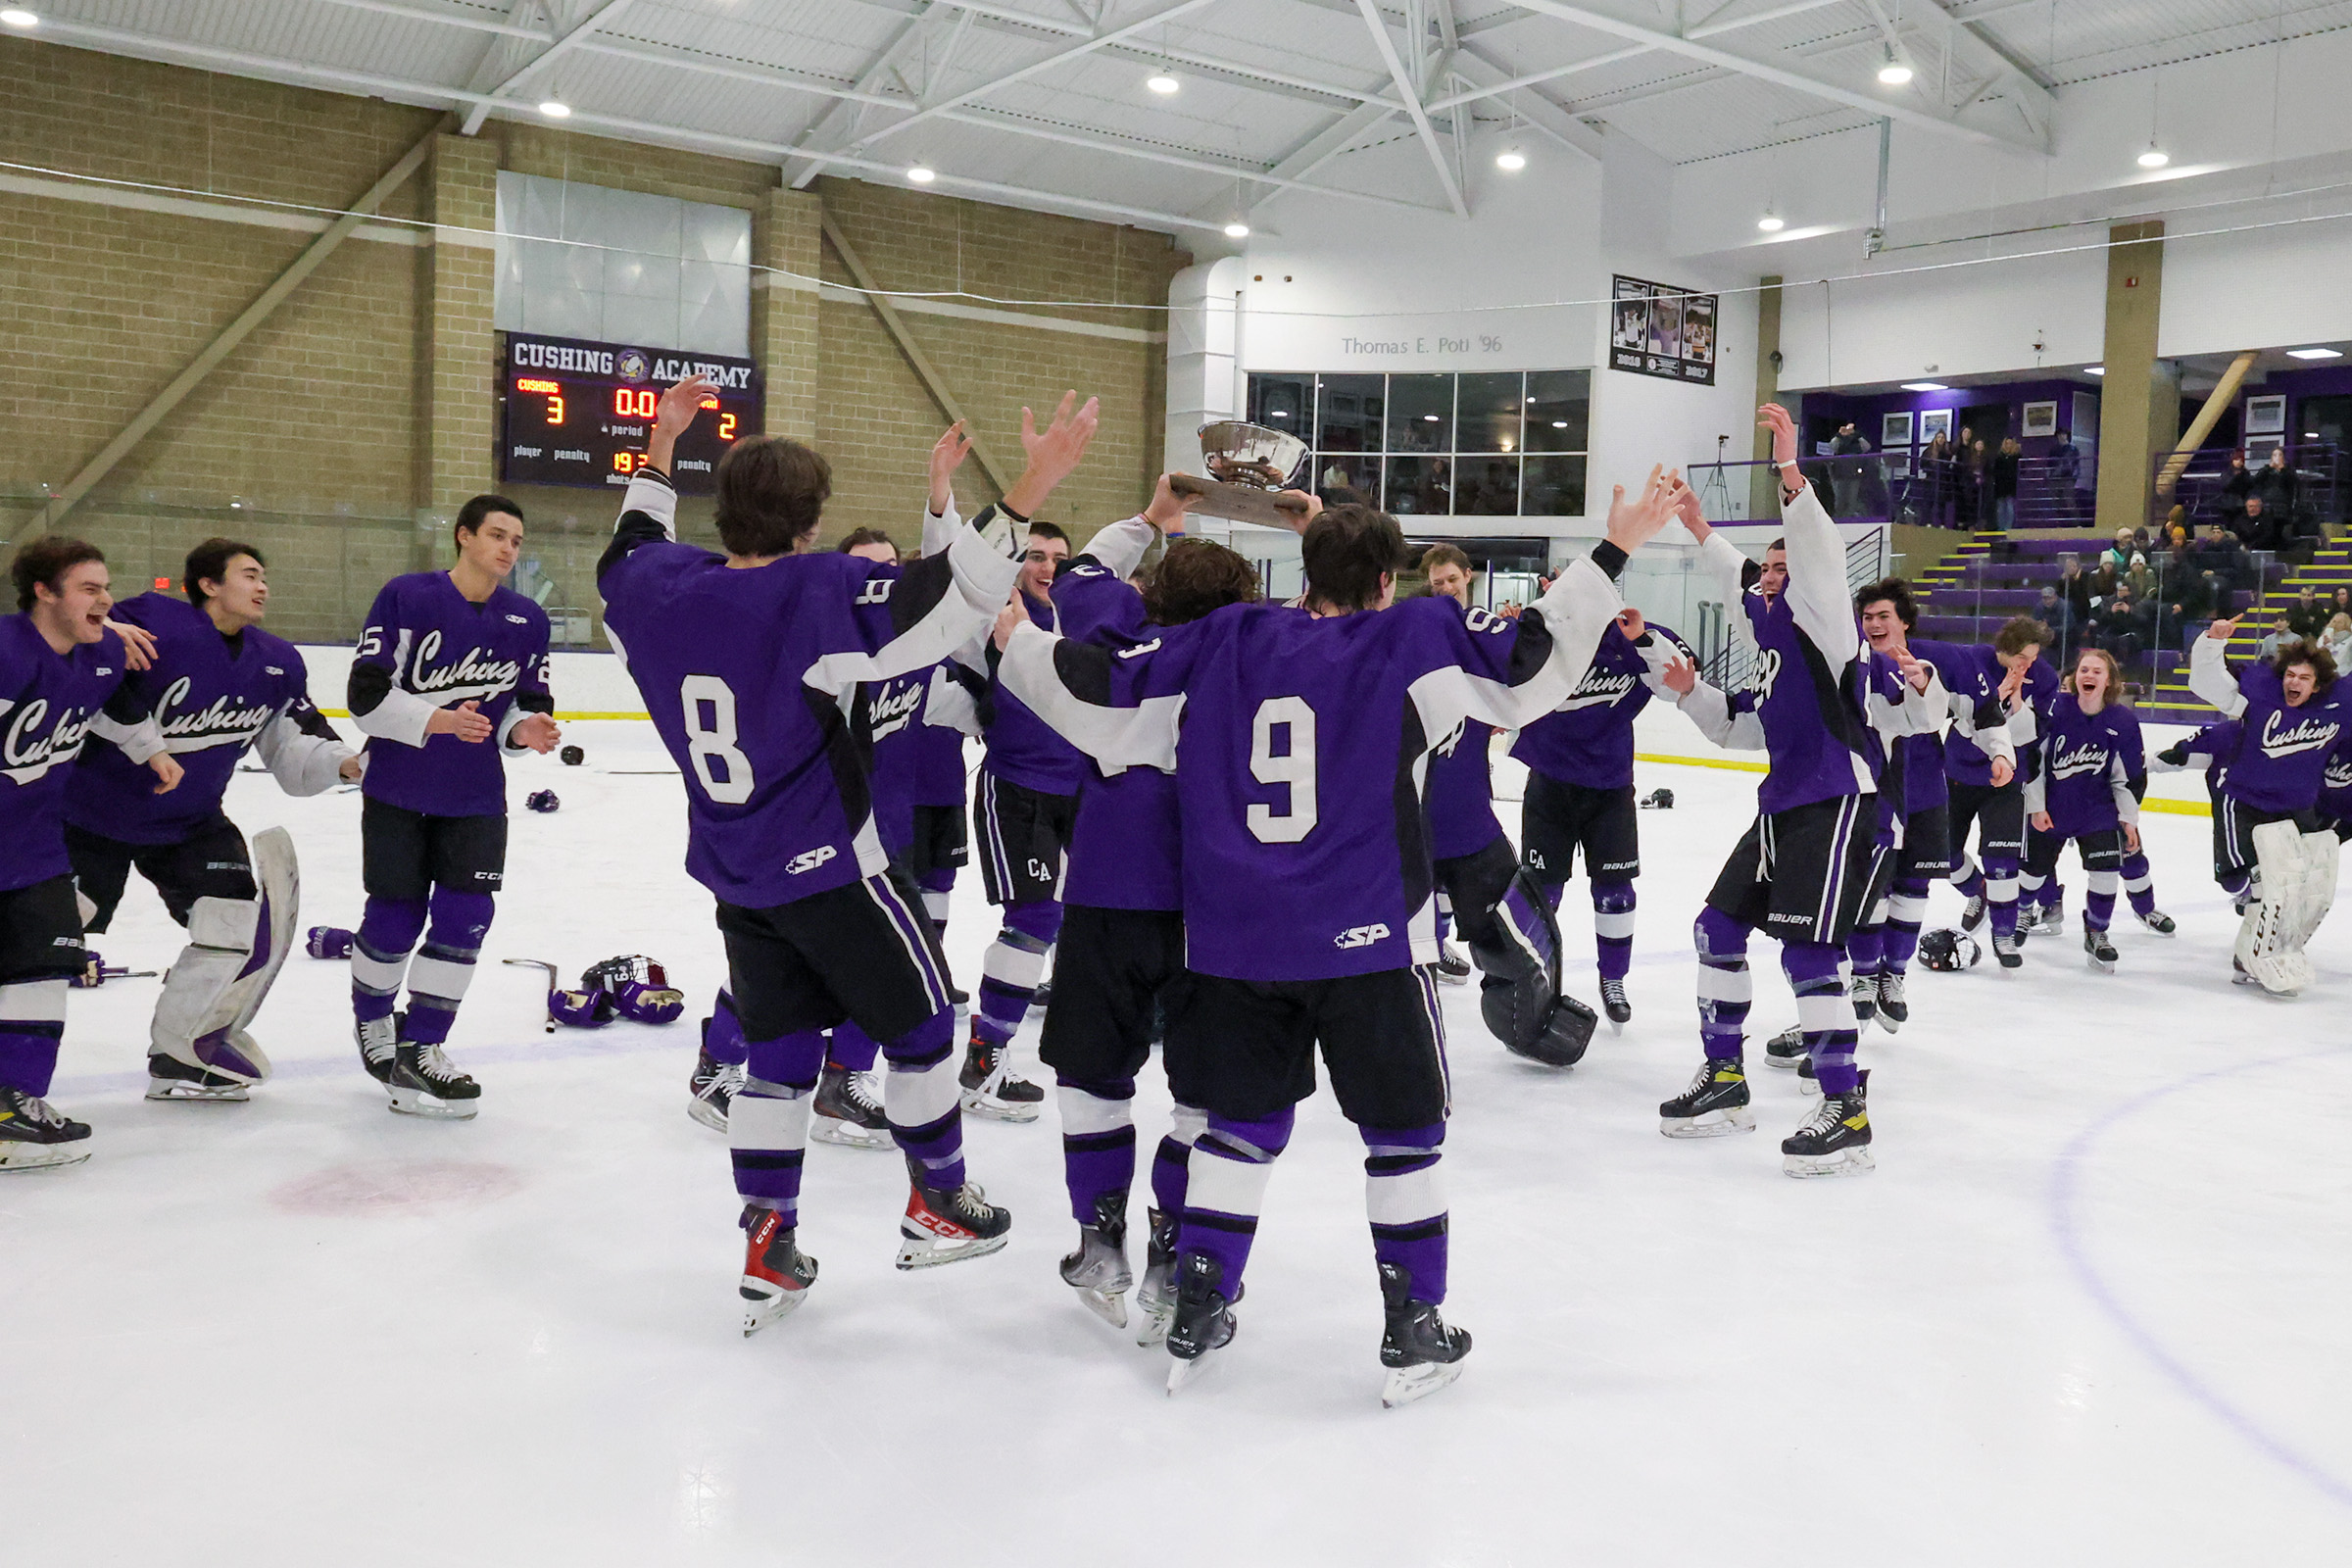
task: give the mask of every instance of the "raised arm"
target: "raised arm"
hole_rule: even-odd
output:
[[[2236,718],[2244,712],[2247,703],[2238,680],[2230,670],[2226,655],[2227,646],[2236,629],[2237,621],[2215,620],[2191,646],[2187,685],[2192,693],[2213,706],[2229,718]]]
[[[1093,758],[1106,774],[1141,765],[1173,771],[1185,697],[1181,687],[1199,622],[1161,632],[1149,641],[1117,652],[1069,639],[1033,624],[1023,613],[1016,623],[999,622],[1004,655],[999,673],[1002,684],[1070,743]]]
[[[948,549],[962,524],[952,485],[953,474],[972,450],[973,443],[964,433],[964,422],[958,419],[942,434],[929,455],[929,492],[922,526],[920,555],[927,557]]]
[[[1694,658],[1680,657],[1668,661],[1658,671],[1663,688],[1705,738],[1717,746],[1730,750],[1762,751],[1767,749],[1766,735],[1751,703],[1744,697],[1734,697],[1700,678]]]
[[[1796,437],[1792,419],[1782,406],[1767,403],[1760,408],[1758,424],[1772,432],[1775,469],[1783,488],[1784,539],[1788,557],[1788,580],[1783,592],[1802,633],[1836,665],[1853,658],[1863,643],[1846,585],[1844,547],[1835,524],[1796,466]]]

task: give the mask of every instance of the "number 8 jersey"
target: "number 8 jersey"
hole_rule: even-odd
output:
[[[1511,728],[1559,707],[1584,673],[1621,602],[1611,580],[1625,556],[1606,543],[1565,571],[1533,612],[1515,622],[1429,598],[1327,619],[1273,605],[1234,605],[1113,653],[1025,625],[1015,633],[1000,672],[1007,687],[1105,768],[1173,767],[1181,810],[1183,902],[1189,968],[1210,975],[1254,982],[1321,980],[1396,969],[1437,960],[1429,825],[1424,801],[1427,753],[1468,718]]]
[[[664,745],[684,773],[689,814],[688,872],[725,904],[769,908],[878,874],[888,861],[874,824],[867,769],[846,710],[858,682],[887,680],[937,662],[985,630],[1010,594],[1019,564],[990,549],[970,527],[945,552],[901,568],[836,553],[787,555],[761,566],[736,569],[721,555],[673,541],[675,494],[658,470],[640,469],[629,485],[612,543],[598,565],[608,634],[634,679]]]

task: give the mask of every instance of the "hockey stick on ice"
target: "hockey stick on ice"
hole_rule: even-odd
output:
[[[561,983],[557,966],[548,961],[522,958],[506,958],[501,961],[506,965],[535,967],[543,969],[549,977],[547,993],[550,998]],[[546,1010],[544,1020],[545,1032],[554,1033],[558,1026],[552,1010]]]

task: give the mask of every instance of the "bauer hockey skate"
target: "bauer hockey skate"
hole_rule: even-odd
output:
[[[1801,1026],[1791,1026],[1769,1038],[1765,1050],[1765,1058],[1768,1065],[1785,1069],[1797,1069],[1809,1059],[1809,1052],[1803,1040]]]
[[[747,1256],[738,1292],[745,1303],[743,1333],[747,1338],[798,1308],[819,1275],[817,1261],[798,1250],[796,1228],[783,1224],[777,1210],[759,1205],[747,1205],[739,1222],[747,1234]]]
[[[1230,1343],[1238,1327],[1230,1306],[1242,1297],[1239,1289],[1231,1299],[1222,1293],[1222,1263],[1205,1253],[1182,1255],[1178,1263],[1179,1288],[1174,1320],[1167,1332],[1165,1343],[1172,1359],[1165,1392],[1172,1396],[1203,1372],[1210,1356]]]
[[[450,1063],[438,1044],[403,1040],[398,1044],[393,1069],[387,1085],[392,1110],[399,1113],[441,1119],[469,1119],[477,1114],[480,1085]]]
[[[248,1087],[244,1081],[219,1074],[161,1053],[148,1055],[149,1082],[145,1097],[148,1101],[177,1101],[207,1102],[243,1102],[249,1101]]]
[[[987,1203],[982,1187],[969,1181],[952,1191],[924,1186],[919,1167],[909,1159],[910,1194],[901,1227],[902,1239],[896,1261],[901,1270],[938,1266],[998,1251],[1007,1244],[1010,1221],[1009,1210]]]
[[[1809,1119],[1792,1135],[1782,1143],[1785,1174],[1797,1178],[1866,1174],[1876,1166],[1871,1147],[1872,1131],[1866,1104],[1868,1073],[1864,1072],[1853,1092],[1837,1095],[1825,1095]]]
[[[90,1126],[64,1115],[41,1099],[15,1089],[0,1088],[0,1172],[61,1167],[80,1162],[89,1158]]]
[[[723,1063],[715,1060],[706,1047],[698,1051],[698,1060],[690,1079],[690,1100],[687,1112],[694,1121],[722,1134],[728,1131],[732,1101],[745,1084],[746,1068],[740,1064]]]
[[[1684,1094],[1659,1105],[1660,1129],[1665,1136],[1677,1138],[1707,1138],[1753,1130],[1755,1121],[1741,1060],[1733,1058],[1711,1058],[1704,1062]]]
[[[381,1018],[355,1020],[355,1039],[364,1067],[370,1077],[389,1089],[397,1055],[398,1032],[404,1015],[396,1012]]]
[[[892,1147],[892,1139],[882,1102],[873,1094],[867,1076],[828,1062],[823,1069],[812,1106],[811,1137],[820,1142],[858,1149],[881,1150]]]
[[[1133,1298],[1140,1319],[1136,1344],[1148,1348],[1163,1344],[1176,1311],[1178,1288],[1174,1279],[1178,1220],[1156,1208],[1150,1208],[1146,1270]]]
[[[1059,1273],[1089,1310],[1114,1328],[1126,1328],[1128,1317],[1125,1298],[1134,1281],[1124,1250],[1126,1227],[1126,1196],[1122,1193],[1102,1193],[1096,1198],[1096,1224],[1081,1226],[1077,1249],[1060,1260]]]
[[[1388,1372],[1382,1395],[1383,1408],[1394,1408],[1423,1398],[1457,1380],[1473,1342],[1469,1333],[1446,1325],[1437,1303],[1412,1298],[1410,1273],[1396,1263],[1379,1264],[1385,1322],[1380,1360]]]

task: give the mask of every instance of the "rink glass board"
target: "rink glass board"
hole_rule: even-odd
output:
[[[1676,286],[1617,274],[1613,276],[1610,362],[1611,368],[1695,384],[1714,385],[1717,343],[1718,296],[1691,292]]]
[[[501,397],[500,478],[507,482],[600,488],[625,485],[642,457],[662,390],[688,374],[700,371],[716,385],[694,423],[676,444],[671,480],[681,494],[709,494],[719,458],[737,439],[761,432],[763,400],[757,368],[751,360],[514,333],[507,336]]]

